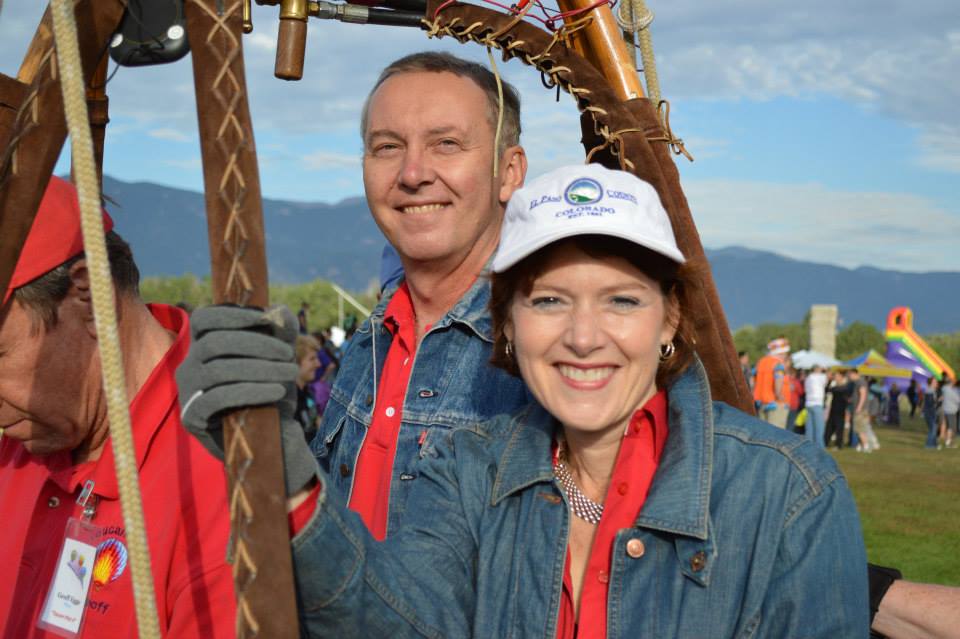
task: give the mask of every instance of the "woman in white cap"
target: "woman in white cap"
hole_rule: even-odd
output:
[[[421,521],[406,521],[401,532],[377,544],[335,491],[322,490],[313,516],[292,542],[303,626],[315,636],[580,639],[635,637],[867,637],[869,624],[865,554],[857,513],[845,480],[831,459],[812,444],[711,399],[708,380],[694,353],[687,291],[691,276],[654,189],[631,175],[590,165],[561,168],[534,181],[513,195],[507,210],[500,247],[492,263],[493,363],[523,377],[536,400],[522,412],[459,431],[422,454],[429,459],[413,488],[434,510]]]

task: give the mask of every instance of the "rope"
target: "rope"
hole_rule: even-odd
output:
[[[565,90],[575,98],[579,111],[592,115],[595,133],[604,141],[587,152],[586,162],[590,162],[597,153],[608,148],[623,170],[634,172],[636,168],[625,152],[625,134],[643,134],[649,142],[666,142],[675,154],[684,156],[692,162],[692,157],[685,148],[682,139],[675,137],[670,127],[669,102],[662,100],[657,104],[657,111],[661,126],[658,134],[650,135],[646,131],[635,128],[626,128],[612,132],[600,119],[609,113],[600,106],[590,104],[590,90],[573,85],[569,76],[571,68],[553,63],[548,54],[560,40],[566,43],[570,33],[585,27],[590,19],[589,15],[557,30],[542,52],[535,54],[515,50],[525,40],[511,38],[511,33],[519,24],[518,19],[509,21],[509,29],[497,29],[480,21],[474,22],[468,26],[459,26],[462,20],[457,15],[444,25],[441,21],[439,9],[435,20],[424,19],[423,23],[429,37],[451,36],[461,42],[473,41],[486,47],[495,70],[491,49],[495,48],[516,56],[541,72],[542,78],[549,78],[552,86]],[[488,35],[483,35],[485,26],[492,30]]]
[[[695,160],[690,153],[686,150],[683,140],[674,136],[670,124],[670,103],[666,100],[661,100],[657,105],[657,111],[663,125],[664,135],[647,139],[650,141],[666,141],[675,155],[683,155],[691,162]]]
[[[488,46],[487,51],[492,70],[496,80],[498,93],[498,114],[494,140],[493,178],[498,178],[498,168],[500,157],[499,147],[501,138],[504,113],[504,105],[502,81],[490,46]]]
[[[616,15],[617,22],[623,30],[636,33],[638,37],[643,71],[646,81],[648,95],[651,101],[655,105],[659,104],[662,99],[652,42],[652,38],[649,27],[653,20],[653,13],[648,9],[644,0],[622,0],[619,10]]]
[[[160,637],[151,570],[145,532],[128,408],[113,293],[101,213],[99,186],[88,116],[73,0],[52,0],[51,8],[66,118],[71,141],[72,159],[81,212],[81,225],[91,285],[92,297],[112,444],[115,452],[115,464],[133,582],[137,623],[140,639],[156,639]]]

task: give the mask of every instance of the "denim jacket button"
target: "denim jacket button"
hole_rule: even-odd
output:
[[[350,475],[351,471],[349,467],[348,467],[345,463],[340,465],[339,470],[340,474],[342,477],[346,477]]]
[[[626,553],[632,558],[636,559],[642,557],[645,552],[645,547],[643,542],[638,539],[630,539],[626,545]]]
[[[691,557],[690,562],[691,569],[695,572],[699,572],[705,568],[706,562],[706,555],[704,551],[699,551]]]

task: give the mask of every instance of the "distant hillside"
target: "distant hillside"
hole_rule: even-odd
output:
[[[915,329],[922,334],[960,331],[960,272],[907,273],[868,267],[852,269],[829,265],[798,261],[772,253],[739,247],[706,250],[720,294],[731,327],[768,322],[788,323],[800,321],[812,304],[837,304],[842,322],[863,321],[884,329],[888,312],[895,306],[905,305],[913,308]]]
[[[838,303],[843,322],[866,321],[882,329],[891,307],[904,304],[914,309],[915,327],[922,334],[960,330],[960,272],[930,273],[907,273],[869,268],[848,269],[835,266],[798,261],[770,253],[739,247],[707,250],[722,301],[732,329],[747,324],[800,322],[812,303]],[[264,200],[270,279],[288,284],[324,277],[352,290],[362,290],[377,278],[380,254],[385,241],[368,212],[363,197],[330,204]],[[120,205],[109,207],[117,222],[118,229],[131,243],[144,275],[209,274],[207,237],[202,194],[144,182],[126,183],[106,177],[103,191]]]
[[[377,277],[379,260],[385,240],[369,214],[363,198],[351,198],[335,204],[289,202],[264,199],[264,210],[269,274],[272,281],[293,283],[322,278],[334,281],[351,290],[365,289]],[[103,192],[118,204],[107,207],[115,218],[119,232],[131,243],[139,266],[145,275],[209,274],[209,253],[203,196],[199,193],[144,182],[128,183],[105,177]]]

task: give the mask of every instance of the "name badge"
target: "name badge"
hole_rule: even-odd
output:
[[[87,507],[87,501],[92,491],[93,482],[89,481],[77,501],[85,509],[83,519],[72,517],[68,519],[62,547],[54,571],[53,578],[37,623],[38,627],[63,637],[74,638],[78,636],[84,618],[97,548],[97,541],[100,533],[99,528],[90,523],[94,506]]]

